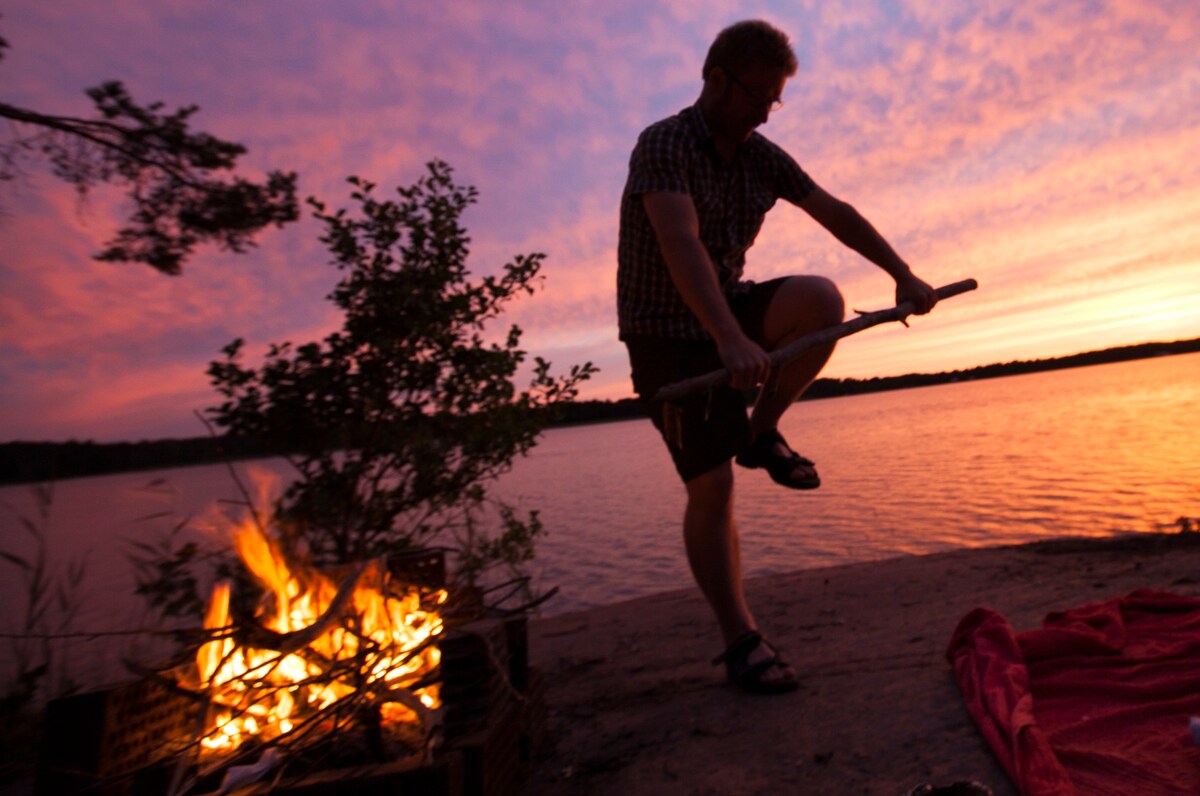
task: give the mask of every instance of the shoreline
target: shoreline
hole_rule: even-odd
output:
[[[923,782],[942,785],[965,779],[978,779],[1000,796],[1017,793],[968,716],[944,653],[959,619],[981,605],[1000,611],[1016,631],[1037,627],[1048,612],[1123,596],[1142,587],[1200,597],[1200,533],[1137,533],[1089,538],[1075,537],[851,563],[747,580],[747,596],[764,632],[783,649],[803,681],[799,692],[776,697],[747,696],[725,685],[721,671],[708,663],[721,649],[714,621],[696,589],[667,592],[592,609],[530,620],[530,658],[547,677],[547,739],[525,789],[528,794],[772,794],[781,792],[901,794]]]

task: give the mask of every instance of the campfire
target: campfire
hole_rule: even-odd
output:
[[[445,627],[437,609],[447,601],[447,591],[397,582],[382,560],[336,571],[321,571],[301,564],[250,518],[232,534],[236,552],[263,592],[251,616],[237,616],[232,583],[219,582],[213,590],[204,625],[208,640],[199,647],[193,667],[180,673],[180,686],[203,694],[212,705],[201,742],[201,760],[212,765],[233,758],[248,741],[293,750],[324,741],[351,727],[377,747],[373,753],[395,752],[396,745],[421,748],[437,725],[440,703],[437,677],[441,653],[436,642]]]
[[[477,593],[447,585],[444,554],[436,549],[328,569],[312,566],[293,549],[282,529],[264,527],[253,514],[238,524],[225,524],[246,576],[214,585],[202,629],[168,669],[158,668],[144,679],[54,701],[48,706],[45,754],[39,765],[37,793],[197,794],[246,787],[255,792],[344,792],[346,787],[377,787],[388,791],[439,794],[507,793],[517,790],[544,733],[544,680],[528,662],[525,611],[484,606]]]

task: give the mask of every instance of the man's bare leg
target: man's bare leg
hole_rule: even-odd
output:
[[[737,528],[733,517],[734,485],[732,462],[727,462],[686,483],[687,501],[684,522],[684,534],[689,564],[695,580],[715,613],[726,647],[757,625],[745,600]],[[757,341],[767,350],[773,350],[801,336],[840,322],[844,311],[843,299],[833,283],[821,277],[792,277],[777,289],[764,319],[762,340]],[[769,378],[751,416],[751,431],[755,434],[775,428],[783,414],[814,379],[831,355],[833,346],[808,351]],[[772,667],[763,672],[763,683],[796,679],[796,672],[790,667]],[[747,659],[751,665],[770,658],[776,652],[767,645],[759,645]]]
[[[768,351],[775,350],[806,334],[840,323],[844,316],[844,302],[836,286],[824,277],[799,276],[790,278],[778,288],[768,308],[763,325],[762,339],[757,341]],[[771,376],[763,387],[750,419],[750,428],[754,436],[777,427],[783,415],[809,386],[827,362],[834,349],[834,344],[805,351]],[[802,478],[807,468],[802,468],[798,475]]]
[[[732,462],[728,462],[686,483],[687,499],[684,521],[684,539],[690,568],[699,587],[715,613],[726,647],[747,631],[758,629],[745,600],[741,568],[739,539],[733,515],[733,480]],[[771,667],[762,674],[763,683],[795,679],[796,675],[790,668]],[[754,664],[771,657],[773,650],[765,645],[761,645],[749,655],[748,662]]]

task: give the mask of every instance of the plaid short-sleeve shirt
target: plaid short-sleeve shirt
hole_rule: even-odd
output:
[[[698,104],[643,130],[633,151],[621,204],[618,250],[617,297],[620,336],[640,335],[701,340],[709,336],[674,286],[642,202],[642,194],[660,192],[689,194],[698,214],[701,239],[718,273],[718,280],[727,295],[733,295],[741,281],[746,252],[754,242],[766,214],[780,197],[797,205],[815,188],[811,179],[785,151],[756,132],[738,148],[735,159],[729,164],[718,154]]]

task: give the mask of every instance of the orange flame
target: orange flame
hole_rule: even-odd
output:
[[[290,732],[303,717],[310,716],[367,687],[380,703],[383,722],[423,722],[422,714],[440,707],[437,684],[415,687],[440,663],[440,650],[428,641],[443,630],[442,618],[424,603],[444,604],[448,596],[443,589],[423,598],[417,587],[398,588],[378,563],[355,571],[352,595],[338,612],[339,588],[350,588],[313,569],[291,565],[277,544],[248,519],[234,531],[234,544],[244,563],[268,593],[256,617],[262,627],[290,641],[303,640],[303,648],[292,650],[293,643],[284,644],[282,651],[237,645],[232,635],[230,586],[226,581],[215,586],[203,626],[215,635],[196,654],[197,688],[208,691],[213,702],[220,706],[201,747],[215,751],[234,750],[251,735],[271,739]],[[330,677],[332,668],[353,666],[354,678]],[[339,614],[334,621],[326,621],[332,605]]]

